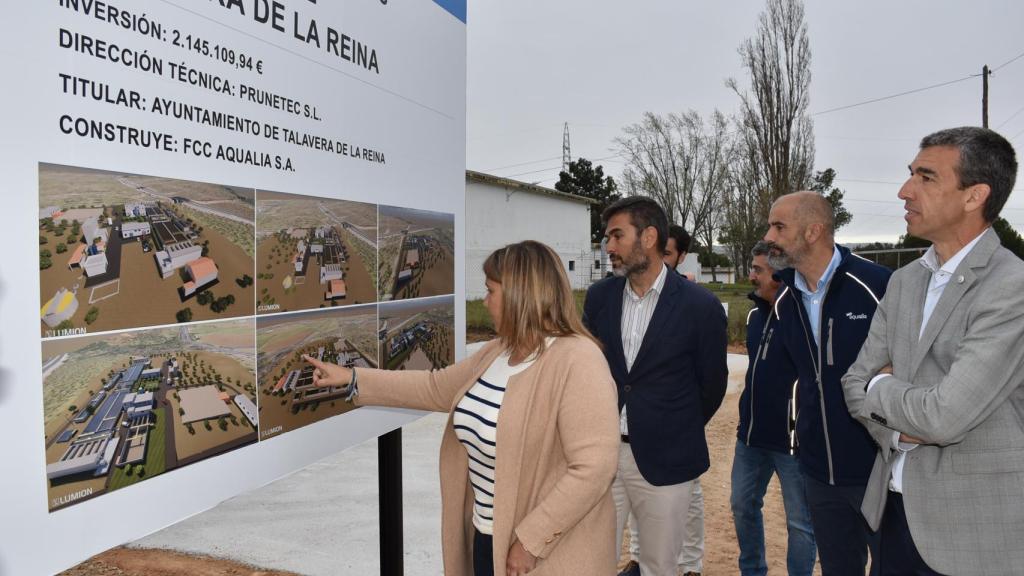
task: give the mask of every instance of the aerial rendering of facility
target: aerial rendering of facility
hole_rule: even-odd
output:
[[[209,320],[254,314],[256,297],[252,278],[255,273],[255,190],[218,185],[49,164],[39,164],[40,306],[44,306],[60,289],[74,294],[80,306],[55,325],[41,318],[42,336],[57,336],[173,323],[177,321]],[[193,297],[205,291],[209,293],[198,302]],[[49,314],[50,321],[60,315]]]
[[[380,354],[380,367],[388,369],[439,369],[454,363],[454,301],[452,295],[430,298],[380,304],[380,321],[378,333]]]
[[[257,313],[285,312],[376,301],[376,255],[377,205],[272,192],[257,191]]]
[[[377,367],[376,310],[372,305],[262,317],[257,320],[258,377],[260,393],[261,440],[352,410],[352,405],[343,401],[343,389],[335,387],[318,387],[313,385],[313,367],[302,359],[303,354],[326,361],[348,366]]]
[[[44,366],[44,408],[46,439],[46,474],[52,510],[113,490],[256,441],[258,425],[255,378],[254,320],[247,319],[197,325],[90,336],[43,342]]]
[[[450,214],[386,206],[380,206],[379,265],[379,296],[381,301],[395,300],[454,293],[454,216]]]

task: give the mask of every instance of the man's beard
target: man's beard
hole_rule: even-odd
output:
[[[788,253],[775,243],[770,243],[767,258],[768,265],[775,270],[780,270],[793,267],[795,264],[796,260],[793,255]]]
[[[629,277],[641,274],[647,271],[650,266],[650,259],[644,254],[642,249],[638,243],[634,245],[633,249],[630,253],[630,257],[628,261],[620,256],[616,258],[619,263],[616,267],[616,259],[613,259],[613,275],[620,277]]]

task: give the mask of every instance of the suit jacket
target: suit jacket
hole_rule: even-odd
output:
[[[558,337],[530,367],[509,379],[499,415],[497,427],[493,541],[495,575],[506,575],[506,554],[516,538],[539,560],[531,576],[586,574],[612,576],[616,573],[615,512],[609,489],[617,466],[619,438],[614,389],[606,364],[596,343],[584,337]],[[445,576],[472,576],[473,490],[470,484],[467,449],[457,440],[450,414],[468,390],[503,350],[499,342],[493,340],[472,356],[441,371],[412,371],[358,370],[359,404],[392,406],[450,413],[439,448],[442,505],[441,532]]]
[[[894,462],[893,431],[902,432],[927,442],[907,453],[903,474],[903,495],[909,528],[922,558],[933,569],[946,574],[1019,574],[1024,568],[1024,318],[1024,263],[1000,245],[995,232],[989,229],[960,264],[944,290],[920,339],[924,301],[931,273],[915,262],[896,272],[872,322],[870,333],[858,358],[843,380],[849,410],[866,425],[880,447],[861,509],[872,528],[877,529],[883,514],[891,469]],[[873,375],[890,363],[894,374],[881,379],[866,393],[866,387]]]
[[[584,309],[584,321],[592,333],[604,344],[604,353],[617,387],[619,411],[626,405],[630,446],[640,472],[646,481],[655,486],[678,484],[698,477],[710,467],[704,428],[722,402],[727,384],[727,320],[720,302],[710,291],[673,273],[669,273],[631,370],[627,372],[621,332],[621,320],[626,277],[612,277],[593,284],[587,293]]]

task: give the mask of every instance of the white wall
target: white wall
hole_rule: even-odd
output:
[[[589,205],[582,202],[474,181],[466,181],[466,299],[481,299],[485,296],[484,276],[481,268],[487,256],[495,250],[508,244],[525,240],[535,240],[545,243],[558,253],[574,288],[585,289],[589,284],[589,276],[593,261],[589,239],[590,219]],[[574,263],[574,271],[569,271],[570,260]]]

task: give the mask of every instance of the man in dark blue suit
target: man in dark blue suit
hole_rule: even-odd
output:
[[[704,427],[721,404],[727,386],[726,317],[719,301],[708,290],[673,273],[661,262],[669,231],[667,218],[659,205],[647,197],[629,197],[612,204],[603,214],[608,253],[615,275],[594,284],[588,291],[584,307],[584,319],[589,329],[601,342],[618,389],[622,440],[618,473],[612,489],[617,511],[617,544],[621,547],[621,535],[630,510],[634,513],[642,545],[639,562],[643,576],[675,576],[685,518],[692,491],[692,482],[710,467]]]

